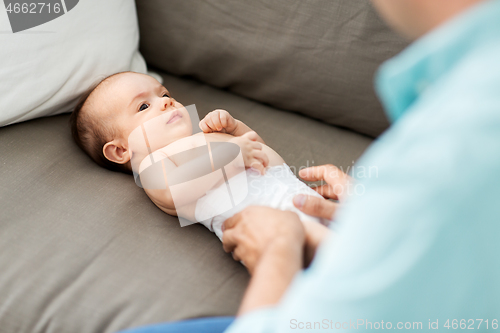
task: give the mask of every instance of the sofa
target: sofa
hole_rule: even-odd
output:
[[[153,204],[131,176],[102,169],[92,162],[72,141],[66,114],[32,120],[0,128],[0,203],[0,333],[29,332],[111,332],[147,324],[207,316],[235,315],[250,277],[244,267],[223,251],[220,240],[202,225],[180,226],[177,219],[165,214]],[[225,109],[252,128],[297,172],[302,167],[332,163],[347,171],[377,136],[389,126],[373,88],[373,79],[378,65],[402,50],[408,44],[385,26],[366,0],[319,0],[314,2],[293,0],[261,0],[251,1],[141,0],[136,3],[140,35],[140,50],[151,70],[159,74],[172,96],[185,105],[195,104],[201,118],[215,108]]]

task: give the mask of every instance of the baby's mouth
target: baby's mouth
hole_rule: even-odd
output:
[[[167,124],[170,124],[182,118],[182,114],[179,110],[174,110],[170,116],[169,121],[168,119]]]

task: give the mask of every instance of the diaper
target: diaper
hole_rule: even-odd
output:
[[[322,223],[320,219],[303,213],[293,205],[293,198],[298,194],[304,194],[323,198],[317,193],[297,178],[290,169],[288,165],[284,164],[267,168],[266,173],[262,175],[255,169],[251,168],[242,173],[231,178],[231,183],[232,197],[240,198],[239,202],[220,213],[220,207],[222,203],[227,202],[228,193],[226,183],[210,191],[203,197],[198,200],[195,210],[195,214],[196,220],[206,226],[209,230],[213,232],[222,240],[222,232],[221,227],[223,222],[245,208],[254,205],[271,207],[276,209],[292,211],[298,214],[299,218],[303,221],[312,221]],[[214,216],[207,219],[202,219],[206,216]]]

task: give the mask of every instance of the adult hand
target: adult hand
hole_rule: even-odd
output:
[[[313,189],[325,198],[338,200],[341,202],[345,201],[348,187],[353,182],[352,178],[333,165],[322,165],[299,170],[299,176],[306,181],[325,181],[327,184],[316,187]],[[303,195],[296,195],[293,201],[295,206],[306,214],[322,218],[331,219],[338,205],[332,202],[315,197]]]
[[[266,207],[253,206],[245,209],[223,223],[223,247],[226,252],[233,252],[234,260],[242,260],[250,273],[252,277],[238,312],[239,315],[266,306],[278,303],[293,279],[296,273],[302,270],[304,237],[304,228],[296,213],[288,211],[282,211]]]
[[[306,181],[325,181],[327,184],[314,188],[319,194],[326,198],[339,200],[341,203],[345,200],[348,186],[352,182],[352,178],[333,165],[324,165],[307,168],[299,171],[299,176]],[[338,205],[331,201],[311,196],[301,195],[294,196],[293,202],[296,208],[309,215],[331,220],[332,219]],[[304,223],[306,235],[304,263],[306,267],[310,264],[314,257],[319,244],[326,238],[333,233],[326,227],[317,223]]]
[[[283,258],[277,259],[287,261],[288,252],[293,253],[302,252],[302,250],[305,238],[304,227],[296,214],[289,211],[283,211],[267,207],[259,206],[251,206],[230,218],[225,221],[222,227],[223,233],[223,247],[226,252],[233,252],[233,259],[242,261],[252,275],[264,256],[269,255],[284,254]],[[302,261],[302,255],[300,255],[300,261]]]

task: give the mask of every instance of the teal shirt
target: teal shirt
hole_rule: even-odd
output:
[[[325,331],[338,329],[354,331],[410,327],[421,330],[429,330],[429,325],[442,331],[465,327],[500,332],[498,325],[500,318],[500,0],[489,0],[473,7],[419,39],[399,55],[385,63],[378,72],[376,83],[378,93],[393,124],[367,151],[357,163],[357,171],[372,168],[371,176],[366,172],[359,177],[360,188],[339,211],[335,223],[336,234],[321,245],[311,267],[297,274],[280,303],[273,307],[262,308],[238,318],[226,332],[235,333]]]

